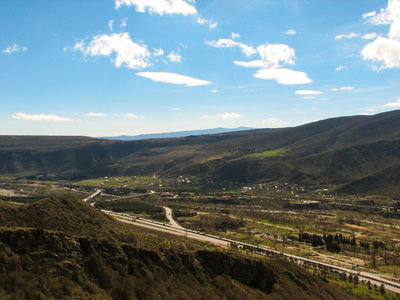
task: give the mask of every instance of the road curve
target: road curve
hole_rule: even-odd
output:
[[[169,221],[172,226],[178,228],[185,229],[185,228],[181,226],[173,219],[172,214],[172,209],[171,209],[168,207],[163,207],[165,211],[166,215],[166,217]]]

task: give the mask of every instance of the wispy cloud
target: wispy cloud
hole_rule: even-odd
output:
[[[240,34],[238,33],[233,33],[232,31],[231,35],[232,39],[240,38]]]
[[[293,29],[290,29],[286,31],[285,34],[289,35],[293,35],[297,34],[297,31]]]
[[[118,9],[123,5],[129,6],[134,5],[137,12],[146,12],[146,9],[150,14],[155,13],[160,15],[169,14],[181,14],[186,16],[189,15],[196,15],[197,11],[194,5],[190,4],[193,1],[177,0],[149,0],[145,1],[141,0],[115,0],[115,8]]]
[[[113,20],[109,20],[108,22],[108,26],[110,31],[113,31]]]
[[[335,71],[339,71],[343,70],[348,69],[348,67],[341,65],[335,69],[337,70]]]
[[[164,55],[164,51],[160,48],[158,49],[154,49],[154,51],[152,55],[155,57]]]
[[[7,47],[4,51],[3,49],[3,53],[12,54],[18,52],[24,52],[28,50],[28,48],[23,46],[21,46],[18,44],[13,44],[13,46],[11,46]]]
[[[361,16],[365,19],[376,15],[376,11],[371,11],[373,12],[365,13]]]
[[[385,104],[384,106],[387,107],[391,107],[400,108],[400,97],[397,101]]]
[[[13,115],[12,114],[12,118],[17,119],[32,121],[36,121],[55,122],[70,122],[77,121],[72,119],[58,116],[54,115],[34,114],[27,114],[18,112]]]
[[[399,16],[400,5],[399,1],[393,0],[395,1],[389,0],[388,2],[388,6],[380,11],[381,12],[377,13],[374,11],[369,13],[363,14],[363,18],[368,19],[368,22],[374,25],[383,25],[392,24]]]
[[[310,90],[299,90],[295,92],[297,93],[295,94],[302,95],[317,95],[322,94],[324,93],[320,91]]]
[[[245,55],[246,56],[250,56],[257,53],[255,49],[251,46],[249,46],[245,44],[237,42],[232,39],[220,39],[217,41],[206,41],[206,44],[213,47],[218,48],[231,48],[236,47],[240,48]]]
[[[263,123],[267,124],[268,127],[277,127],[288,126],[289,124],[288,122],[280,120],[276,118],[269,118],[262,121]]]
[[[90,112],[86,114],[86,116],[93,117],[105,117],[108,115],[103,113],[98,113]]]
[[[203,25],[208,25],[210,29],[213,29],[217,27],[218,23],[211,20],[205,19],[201,17],[198,17],[197,19],[197,23]]]
[[[127,113],[126,116],[126,117],[131,118],[137,119],[139,117],[131,113]]]
[[[169,52],[171,53],[167,56],[170,61],[173,62],[181,62],[182,56],[178,53],[174,51],[171,51],[173,52]]]
[[[377,37],[378,35],[377,33],[373,32],[374,33],[369,33],[362,35],[356,33],[344,34],[338,35],[334,38],[337,40],[341,40],[346,38],[347,39],[356,38],[358,37],[364,39],[373,39]]]
[[[123,18],[121,21],[120,28],[122,29],[127,26],[127,22],[128,18]]]
[[[344,34],[338,35],[334,38],[337,40],[340,40],[344,38],[352,38],[359,37],[360,35],[355,33],[351,33],[349,34]]]
[[[242,118],[243,116],[237,113],[233,112],[229,113],[228,113],[213,115],[203,115],[202,118],[217,119],[235,119]]]
[[[166,72],[137,72],[136,75],[150,79],[157,82],[161,82],[173,84],[183,84],[187,86],[187,87],[205,85],[211,84],[212,82],[204,80],[194,78],[178,74]]]
[[[332,87],[332,91],[337,91],[342,90],[340,91],[347,90],[352,90],[355,88],[350,86],[349,86],[347,87],[333,88]]]

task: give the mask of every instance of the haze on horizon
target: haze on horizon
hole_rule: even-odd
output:
[[[215,128],[234,128],[242,126],[256,128],[289,127],[332,117],[362,114],[374,114],[400,108],[400,1],[326,1],[310,0],[276,1],[271,0],[231,1],[156,0],[60,1],[42,0],[38,1],[17,0],[0,2],[0,22],[2,30],[0,41],[0,135],[72,135],[101,136],[133,135]]]

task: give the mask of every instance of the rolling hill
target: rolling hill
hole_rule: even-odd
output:
[[[400,161],[400,110],[390,112],[369,116],[354,116],[329,119],[290,128],[249,130],[217,134],[165,139],[150,139],[134,141],[121,141],[101,140],[84,137],[18,136],[0,136],[0,174],[8,175],[12,174],[25,175],[39,173],[49,173],[67,176],[84,177],[122,175],[137,175],[184,176],[221,181],[227,180],[244,183],[275,181],[314,185],[329,184],[338,185],[344,193],[378,191],[372,184],[363,184],[390,172],[392,180],[385,180],[385,189],[378,189],[380,194],[398,195],[394,186],[398,184]]]
[[[134,242],[121,242],[114,232],[122,230],[126,232],[128,226],[105,216],[100,211],[79,199],[67,197],[45,199],[29,205],[19,205],[0,202],[1,207],[0,212],[0,295],[0,299],[291,299],[297,297],[304,299],[357,299],[356,295],[340,289],[338,285],[330,283],[325,279],[291,262],[278,258],[258,258],[231,253],[206,249],[196,250],[184,250],[177,248],[173,238],[158,238],[160,245],[154,244],[155,239],[148,233],[138,232],[136,228],[129,227],[130,237],[145,235],[149,245],[138,245]],[[160,247],[166,241],[170,247]]]

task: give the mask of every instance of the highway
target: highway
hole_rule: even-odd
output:
[[[280,257],[294,262],[301,265],[320,269],[324,269],[328,272],[344,273],[348,276],[350,274],[358,276],[359,280],[370,281],[372,285],[376,284],[378,287],[384,283],[385,289],[400,294],[400,284],[383,278],[378,274],[358,271],[341,267],[302,257],[280,252],[263,246],[257,246],[208,234],[201,232],[183,228],[183,227],[145,219],[120,213],[116,213],[111,211],[101,210],[106,214],[113,216],[118,220],[132,225],[139,226],[176,235],[211,243],[222,246],[227,246],[229,247],[233,245],[241,249],[247,250],[264,255]],[[168,211],[167,214],[171,212]]]
[[[229,239],[204,233],[202,232],[184,228],[175,222],[172,217],[172,211],[169,207],[164,207],[167,219],[172,223],[170,224],[159,222],[121,213],[118,213],[106,210],[102,210],[103,213],[114,217],[119,221],[133,225],[147,228],[176,235],[211,243],[222,246],[234,246],[240,249],[251,251],[263,255],[280,257],[287,260],[291,261],[300,265],[307,266],[319,269],[324,269],[328,272],[342,273],[357,275],[360,282],[361,280],[370,281],[372,285],[376,284],[379,288],[380,284],[384,284],[386,290],[387,290],[400,294],[400,283],[381,278],[382,274],[365,272],[361,272],[354,270],[341,267],[302,257],[275,250],[262,246],[257,246]],[[85,202],[99,194],[97,190],[96,193],[90,196],[84,200]]]
[[[118,213],[106,210],[102,210],[102,212],[108,215],[115,217],[119,221],[133,225],[147,228],[168,233],[189,238],[211,243],[224,246],[230,246],[231,242],[216,236],[214,236],[181,227],[179,225],[175,226],[165,223],[145,219],[121,213]]]

